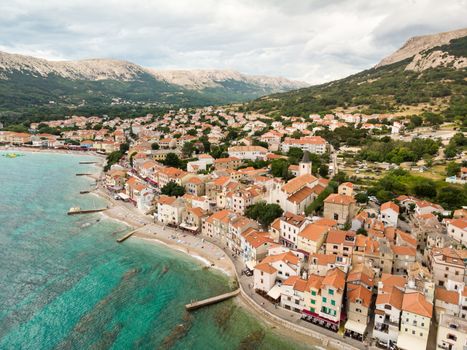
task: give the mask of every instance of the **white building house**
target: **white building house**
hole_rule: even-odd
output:
[[[445,314],[440,316],[438,325],[437,338],[437,348],[447,350],[462,350],[466,349],[467,345],[467,320],[449,315]]]
[[[228,148],[229,157],[235,157],[244,160],[266,160],[267,149],[263,147],[259,146],[234,146]]]
[[[446,220],[446,224],[447,230],[448,235],[458,242],[464,245],[465,246],[467,246],[467,218],[458,218],[460,219],[456,219]]]
[[[404,296],[402,306],[402,314],[401,319],[400,332],[397,343],[398,348],[408,350],[424,350],[427,348],[428,336],[430,327],[431,319],[433,315],[433,305],[427,301],[424,295],[418,292],[404,293]]]
[[[400,209],[398,205],[392,202],[386,202],[381,205],[380,210],[380,216],[379,218],[383,223],[386,227],[397,227]]]

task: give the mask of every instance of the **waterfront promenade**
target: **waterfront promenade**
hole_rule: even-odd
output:
[[[369,349],[368,345],[333,332],[300,319],[300,315],[275,305],[255,292],[252,287],[253,283],[253,277],[244,276],[241,272],[245,267],[241,259],[236,258],[216,241],[199,236],[194,236],[177,229],[164,226],[154,222],[152,217],[142,214],[133,206],[129,203],[114,200],[111,196],[105,196],[115,206],[103,214],[124,222],[126,222],[134,229],[139,227],[138,231],[129,239],[139,238],[158,244],[163,244],[171,248],[192,256],[198,259],[211,268],[220,270],[237,282],[240,288],[239,303],[262,319],[268,324],[283,332],[286,336],[294,338],[298,335],[311,337],[309,340],[310,344],[341,349]],[[287,329],[293,331],[285,333]]]

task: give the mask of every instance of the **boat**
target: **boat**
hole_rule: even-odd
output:
[[[15,158],[19,157],[24,156],[24,154],[14,153],[5,153],[7,154],[2,154],[3,157],[10,158]]]

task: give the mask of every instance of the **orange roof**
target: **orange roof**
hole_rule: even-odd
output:
[[[367,308],[370,306],[372,297],[372,292],[366,288],[362,285],[348,285],[347,294],[347,299],[351,302],[355,303],[358,299],[362,301],[362,305]]]
[[[447,290],[443,287],[439,287],[437,286],[435,290],[435,299],[442,301],[449,304],[459,305],[460,300],[459,299],[459,295],[458,291],[451,291]]]
[[[273,240],[268,236],[270,235],[266,232],[259,232],[255,230],[251,230],[246,234],[244,235],[242,234],[245,238],[249,245],[256,249],[257,248],[261,246],[269,243],[273,243]]]
[[[296,215],[290,212],[285,212],[281,220],[287,222],[287,223],[297,227],[299,227],[304,223],[306,219],[304,216],[300,215]]]
[[[276,255],[272,255],[268,256],[263,259],[262,263],[269,263],[279,261],[283,261],[287,263],[290,263],[294,265],[298,265],[299,261],[298,257],[293,254],[291,251],[284,253]]]
[[[311,288],[319,290],[320,289],[321,289],[323,279],[325,278],[322,276],[312,274],[312,275],[309,276],[307,286],[307,290],[310,290]]]
[[[230,179],[230,178],[226,176],[222,176],[211,182],[215,185],[218,186],[224,186]]]
[[[203,182],[199,177],[193,176],[195,177],[191,177],[187,182],[189,183],[196,184],[202,184]]]
[[[330,194],[324,201],[325,203],[329,203],[338,204],[348,205],[352,203],[356,203],[356,200],[351,196],[344,195],[338,194]]]
[[[188,210],[194,214],[195,216],[200,217],[204,216],[205,214],[204,210],[202,208],[196,207],[188,207]]]
[[[274,229],[279,231],[280,229],[280,218],[277,218],[272,222],[271,227],[274,228]]]
[[[292,194],[296,192],[306,185],[314,182],[318,179],[317,178],[310,174],[306,174],[299,176],[291,180],[284,185],[282,186],[282,190],[288,194]]]
[[[374,286],[374,282],[375,273],[371,268],[366,265],[362,263],[360,264],[354,265],[352,269],[348,274],[347,278],[347,282],[354,282],[358,281],[362,282],[368,286]]]
[[[226,209],[225,209],[212,214],[207,220],[207,222],[211,223],[215,220],[223,221],[224,220],[230,215],[233,214],[232,212]]]
[[[332,229],[334,230],[329,231],[326,241],[326,243],[333,244],[355,245],[355,232],[353,231],[347,231]],[[348,238],[353,238],[354,239],[350,239]]]
[[[315,222],[315,224],[332,227],[337,225],[337,221],[332,219],[322,218],[321,218]]]
[[[329,270],[326,275],[322,282],[323,285],[327,286],[331,286],[340,290],[343,290],[345,286],[345,273],[341,270],[337,268],[336,268]]]
[[[268,274],[272,274],[278,271],[268,263],[260,263],[255,266],[255,269],[257,269],[264,272]]]
[[[414,247],[402,246],[397,246],[393,245],[392,248],[394,254],[399,255],[416,256],[416,250]]]
[[[293,194],[289,197],[288,196],[288,201],[295,203],[300,203],[302,202],[309,197],[314,193],[314,190],[307,186],[304,186],[303,188]]]
[[[292,286],[294,290],[301,291],[299,292],[303,292],[306,290],[307,284],[307,280],[304,280],[302,279],[298,276],[292,276],[285,280],[283,284],[283,285],[290,286]]]
[[[305,238],[312,241],[317,241],[321,238],[327,233],[329,229],[327,226],[323,226],[315,224],[308,224],[303,231],[298,234],[298,236]]]
[[[236,162],[240,161],[240,159],[236,157],[227,157],[225,158],[219,158],[214,160],[214,163],[218,163],[217,164],[221,163]]]
[[[165,195],[161,195],[159,198],[158,203],[168,205],[172,204],[176,199],[176,197],[167,196]]]
[[[408,233],[404,232],[400,230],[395,231],[397,232],[398,237],[410,245],[416,247],[417,245],[417,239]]]
[[[455,219],[449,220],[449,224],[450,224],[463,230],[466,230],[467,226],[467,218],[458,218],[460,219]]]
[[[398,205],[397,206],[394,202],[388,201],[390,202],[383,203],[380,208],[380,212],[381,211],[388,209],[391,209],[397,213],[399,213],[400,209]]]
[[[402,288],[404,287],[406,282],[406,278],[404,276],[400,275],[394,275],[386,273],[382,273],[381,282],[382,282],[384,286],[396,286]]]
[[[388,304],[400,310],[402,309],[402,306],[404,295],[403,291],[395,287],[391,287],[388,292],[384,294],[378,294],[376,301],[376,304]]]
[[[406,293],[404,296],[402,306],[402,310],[408,312],[416,314],[422,316],[426,317],[431,318],[432,316],[433,305],[426,300],[423,294],[416,292]]]
[[[310,264],[313,264],[313,260],[316,259],[316,264],[313,265],[320,265],[322,266],[335,263],[338,255],[331,254],[317,253],[313,253],[309,258]]]

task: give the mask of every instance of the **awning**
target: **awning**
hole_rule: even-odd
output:
[[[127,200],[131,198],[126,194],[122,192],[120,193],[118,193],[118,196],[123,200]]]
[[[266,294],[270,297],[275,300],[276,300],[280,297],[281,293],[281,287],[278,285],[276,285]]]
[[[252,271],[253,271],[256,264],[256,263],[257,262],[253,261],[249,260],[251,261],[247,261],[245,264],[248,269]]]
[[[367,327],[367,324],[363,324],[352,320],[348,320],[345,325],[345,329],[351,331],[355,332],[359,334],[364,335],[365,332]]]
[[[409,350],[423,350],[427,348],[427,339],[411,336],[413,335],[399,333],[399,335],[397,341],[397,347],[401,349]]]
[[[181,223],[179,226],[185,229],[192,231],[197,231],[198,229],[198,227],[196,226],[191,226],[185,223]]]

